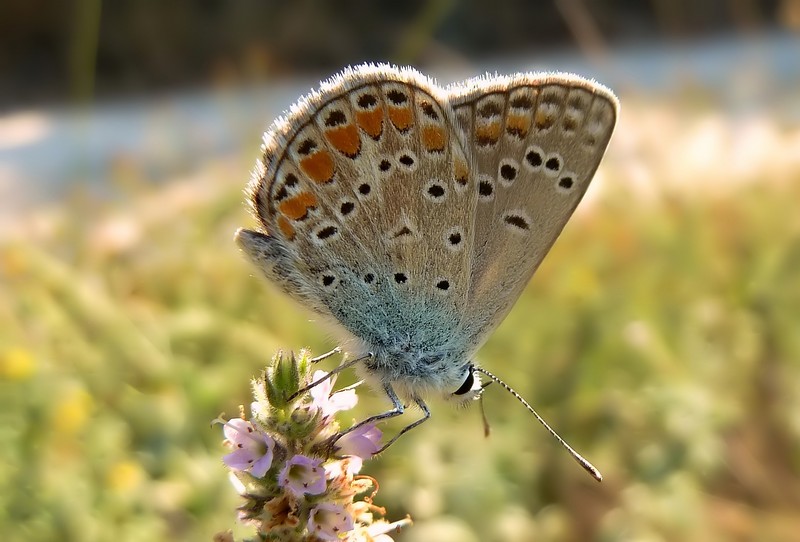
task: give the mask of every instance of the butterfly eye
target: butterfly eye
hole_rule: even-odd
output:
[[[465,379],[461,385],[453,394],[458,396],[463,395],[471,391],[473,387],[474,383],[474,377],[472,367],[470,367],[465,378]]]

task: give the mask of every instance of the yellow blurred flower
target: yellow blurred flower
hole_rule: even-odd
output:
[[[55,431],[68,435],[76,433],[84,427],[94,406],[92,397],[85,389],[79,388],[74,388],[66,391],[62,394],[54,409],[53,426]]]
[[[13,246],[5,246],[0,249],[0,274],[4,275],[9,278],[14,278],[22,276],[28,270],[28,259],[20,248]]]
[[[36,366],[34,358],[30,351],[22,348],[13,348],[3,353],[0,357],[0,378],[7,380],[21,381],[26,380],[35,372]]]
[[[109,490],[119,493],[127,493],[133,490],[140,485],[146,476],[144,470],[139,463],[131,460],[121,460],[111,466],[106,475],[106,485]]]
[[[595,297],[599,291],[599,282],[597,277],[593,270],[584,266],[575,266],[567,275],[568,280],[566,284],[568,289],[568,295],[576,299],[582,299],[587,300]]]

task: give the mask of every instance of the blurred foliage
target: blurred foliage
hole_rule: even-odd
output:
[[[795,540],[800,527],[800,336],[797,332],[800,256],[800,172],[777,184],[767,179],[724,194],[666,191],[647,203],[620,186],[604,191],[574,218],[511,314],[480,353],[485,364],[517,388],[562,435],[604,472],[605,481],[598,485],[576,466],[512,397],[491,386],[485,397],[493,435],[484,440],[477,408],[457,413],[434,401],[434,417],[367,467],[382,485],[375,503],[388,507],[390,520],[411,513],[417,523],[401,540],[599,540]],[[208,424],[221,412],[236,415],[239,402],[247,401],[249,380],[278,348],[312,347],[320,353],[332,345],[295,305],[255,278],[230,241],[234,228],[245,223],[239,182],[152,189],[126,173],[124,198],[99,202],[77,192],[58,214],[39,219],[29,238],[3,241],[0,251],[0,526],[4,541],[203,540],[233,524],[238,499],[221,466],[221,430]],[[245,179],[249,161],[209,166],[217,179]],[[361,416],[385,407],[379,395],[362,393]]]
[[[275,0],[171,0],[167,2],[140,0],[30,0],[23,2],[4,2],[0,8],[0,104],[18,105],[47,100],[85,100],[90,91],[102,95],[158,90],[204,84],[260,80],[282,73],[335,71],[348,64],[378,59],[401,63],[426,64],[463,61],[484,56],[547,50],[581,43],[595,33],[611,42],[662,39],[708,38],[711,34],[800,27],[800,8],[795,0],[649,0],[568,0],[544,1],[509,0],[489,3],[479,0],[409,0],[402,2],[374,2],[367,0],[294,0],[290,2]]]

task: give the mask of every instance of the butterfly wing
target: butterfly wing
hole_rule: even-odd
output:
[[[261,230],[240,232],[237,241],[259,268],[286,292],[321,315],[331,317],[370,348],[401,344],[409,350],[446,349],[455,336],[468,295],[472,253],[469,249],[477,197],[469,188],[469,158],[446,93],[416,71],[385,66],[362,66],[342,73],[296,104],[266,135],[263,152],[248,190],[250,203]]]
[[[516,76],[479,78],[450,88],[450,101],[471,146],[478,202],[474,217],[473,265],[465,314],[470,318],[464,327],[476,349],[505,317],[560,233],[584,194],[599,164],[611,136],[618,112],[618,101],[609,90],[593,82],[571,75],[545,75],[521,74]]]

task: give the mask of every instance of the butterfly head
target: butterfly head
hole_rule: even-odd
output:
[[[481,382],[480,375],[475,369],[474,365],[471,363],[466,366],[461,384],[455,391],[450,394],[449,399],[456,401],[459,405],[465,405],[472,401],[477,400],[480,398],[485,387]]]

